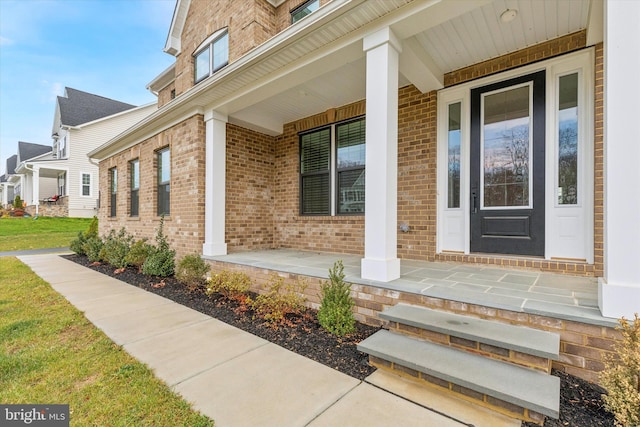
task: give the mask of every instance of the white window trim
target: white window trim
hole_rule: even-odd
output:
[[[545,115],[546,128],[545,133],[545,259],[583,259],[591,265],[594,261],[594,219],[593,215],[594,193],[594,159],[593,152],[594,142],[593,127],[594,123],[593,110],[595,101],[593,71],[595,57],[594,48],[587,48],[579,51],[457,85],[438,92],[437,161],[437,228],[436,249],[437,253],[449,252],[470,254],[470,229],[469,201],[470,193],[468,173],[470,165],[469,151],[470,143],[470,95],[471,89],[529,74],[542,70],[546,70]],[[579,205],[558,206],[556,189],[557,177],[557,79],[562,76],[582,69],[580,74],[579,107],[579,130],[582,134],[582,149],[579,153]],[[447,133],[448,105],[461,101],[461,169],[460,208],[447,208]],[[578,209],[583,217],[579,230],[584,236],[584,242],[580,243],[582,255],[561,257],[557,250],[557,221],[561,211],[568,212],[571,208]]]
[[[223,37],[226,33],[228,37],[228,26],[217,31],[210,36],[195,49],[192,56],[194,59],[194,85],[202,81],[211,76],[221,68],[214,70],[213,65],[213,52],[212,48],[215,43],[218,39]],[[209,68],[208,75],[199,79],[198,80],[195,74],[197,57],[205,50],[209,50]],[[227,49],[227,58],[230,52]],[[224,66],[220,67],[224,69]]]
[[[81,171],[79,177],[79,196],[85,198],[92,198],[93,196],[93,175],[91,172]],[[89,195],[84,195],[83,192],[83,176],[85,175],[89,175]]]

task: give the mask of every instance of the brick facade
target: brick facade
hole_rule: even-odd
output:
[[[193,55],[202,42],[219,30],[227,27],[229,35],[229,63],[233,63],[248,52],[282,31],[292,24],[290,12],[307,0],[287,0],[277,7],[272,6],[267,0],[193,0],[189,9],[181,41],[181,51],[176,58],[176,70],[175,83],[176,97],[194,86],[194,60]],[[164,88],[160,97],[159,106],[164,105],[167,101],[166,91],[170,93],[171,89]],[[321,0],[321,5],[327,4],[331,0]]]
[[[303,216],[299,214],[299,132],[365,115],[365,100],[286,124],[282,136],[271,137],[230,124],[226,125],[226,241],[229,252],[274,248],[286,248],[355,254],[364,254],[364,216]],[[421,93],[412,85],[399,89],[398,132],[398,222],[407,224],[412,232],[398,234],[398,257],[405,259],[456,261],[525,268],[579,275],[603,275],[603,47],[600,43],[595,50],[595,207],[595,264],[480,255],[436,254],[437,158],[437,92]],[[170,128],[99,163],[101,203],[99,214],[101,235],[123,226],[137,238],[145,237],[153,239],[159,222],[156,207],[157,166],[155,152],[165,147],[171,150],[171,215],[165,219],[165,231],[179,258],[189,253],[201,253],[204,241],[205,147],[205,126],[202,115],[197,114]],[[512,312],[368,286],[354,285],[352,291],[355,298],[357,320],[374,325],[382,325],[377,313],[392,305],[403,302],[557,332],[561,335],[561,359],[552,366],[591,381],[598,381],[597,374],[619,333],[610,328],[593,326],[523,313]],[[221,28],[228,27],[230,44],[229,61],[232,62],[290,25],[290,12],[305,0],[288,0],[276,9],[265,0],[193,0],[188,14],[182,40],[182,52],[176,57],[176,81],[161,91],[159,105],[169,102],[171,89],[179,96],[193,86],[193,53],[202,41]],[[445,85],[450,86],[584,48],[587,34],[582,31],[446,74]],[[139,217],[129,216],[129,161],[139,158],[141,175]],[[273,272],[252,267],[213,262],[214,270],[226,269],[246,272],[254,279],[257,291]],[[110,218],[108,170],[115,167],[118,171],[117,216]],[[309,285],[306,291],[310,306],[317,306],[320,289],[318,278],[307,278]],[[286,280],[295,281],[298,276],[285,274]]]
[[[99,213],[100,234],[106,234],[112,229],[118,230],[123,227],[138,239],[144,237],[153,239],[156,233],[160,218],[157,214],[157,168],[156,151],[169,146],[171,155],[171,184],[170,215],[165,218],[165,233],[168,237],[170,246],[182,256],[191,253],[201,253],[204,236],[204,172],[205,168],[204,143],[205,132],[203,116],[196,115],[171,128],[151,138],[100,163],[100,191],[101,197]],[[129,161],[139,159],[140,169],[139,212],[137,217],[130,217],[130,174]],[[110,217],[110,186],[109,172],[110,168],[116,168],[118,175],[116,217]]]

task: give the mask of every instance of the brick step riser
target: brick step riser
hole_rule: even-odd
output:
[[[550,375],[553,362],[549,359],[520,352],[514,350],[457,337],[451,335],[420,328],[396,322],[389,322],[388,326],[389,331],[410,337],[415,338],[450,347],[463,351],[479,355],[511,364],[544,372]]]
[[[478,405],[516,419],[541,425],[544,425],[545,415],[536,412],[482,393],[477,392],[461,386],[404,366],[370,355],[369,358],[369,364],[377,368],[385,370],[419,383],[427,387],[434,387],[439,390],[448,392],[457,397],[471,402]]]

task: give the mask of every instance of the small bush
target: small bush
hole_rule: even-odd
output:
[[[175,270],[175,251],[169,249],[169,246],[166,237],[163,232],[164,216],[162,216],[160,222],[156,236],[157,247],[152,249],[146,259],[141,270],[144,274],[156,276],[165,277],[173,275]]]
[[[245,273],[237,272],[230,272],[225,270],[221,272],[214,274],[211,278],[207,279],[207,285],[206,294],[209,296],[215,293],[219,293],[225,298],[229,300],[241,300],[246,296],[251,286],[251,279]]]
[[[286,284],[283,278],[274,273],[266,287],[266,293],[256,297],[255,301],[251,301],[250,305],[258,315],[262,317],[269,323],[275,326],[287,323],[286,315],[300,315],[303,309],[306,298],[302,295],[307,286],[306,281],[299,281],[295,284]]]
[[[153,246],[147,243],[147,238],[142,239],[133,242],[128,253],[125,258],[126,264],[137,267],[140,273],[143,265],[150,253],[154,250]]]
[[[79,255],[86,255],[84,247],[85,244],[89,238],[98,236],[98,217],[94,216],[88,228],[85,232],[79,232],[77,238],[70,242],[70,249],[74,252]]]
[[[88,239],[92,237],[97,237],[98,235],[98,217],[94,216],[87,230],[85,231],[84,235],[85,239]]]
[[[126,259],[131,247],[131,243],[133,242],[133,236],[127,233],[125,228],[123,226],[117,233],[112,229],[104,242],[104,254],[103,259],[117,269],[124,269],[128,264]]]
[[[171,250],[160,250],[157,248],[153,248],[143,264],[142,271],[144,274],[156,276],[165,277],[173,275],[175,270],[175,251]]]
[[[341,260],[334,263],[333,268],[329,269],[329,281],[322,282],[321,289],[321,304],[317,315],[320,325],[329,332],[338,336],[343,336],[355,332],[355,319],[352,310],[354,302],[350,295],[350,284],[344,281],[344,268]]]
[[[206,284],[206,275],[210,268],[209,265],[204,262],[200,256],[193,254],[195,255],[188,255],[181,259],[176,268],[176,277],[178,281],[186,285],[189,289],[194,290]]]
[[[20,196],[21,195],[16,195],[14,199],[13,205],[14,209],[22,209],[23,207],[23,202]]]
[[[632,324],[623,317],[619,321],[620,325],[616,328],[622,332],[622,341],[614,346],[615,357],[606,357],[605,362],[605,368],[601,375],[601,382],[608,394],[602,396],[607,410],[614,414],[616,425],[620,427],[627,426],[640,426],[640,319],[635,312],[635,319]]]
[[[104,253],[103,248],[104,248],[104,244],[101,238],[97,236],[95,236],[86,240],[83,246],[83,249],[89,261],[94,262],[98,262],[103,261],[103,257]]]
[[[86,244],[86,239],[83,232],[78,232],[77,238],[72,240],[70,243],[70,250],[79,255],[84,255],[86,254],[84,248],[85,242]]]

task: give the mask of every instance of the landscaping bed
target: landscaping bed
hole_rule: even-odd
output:
[[[142,274],[135,268],[129,267],[115,275],[115,268],[107,264],[95,264],[90,262],[86,256],[72,255],[65,255],[64,258],[148,291],[167,298],[243,330],[358,379],[363,380],[376,369],[368,365],[368,356],[358,351],[356,347],[359,342],[376,332],[379,328],[357,323],[355,333],[342,338],[337,337],[325,331],[318,323],[315,310],[307,309],[300,315],[288,316],[286,324],[275,327],[255,316],[252,310],[234,301],[229,301],[216,294],[208,296],[201,290],[190,290],[172,277],[162,279]],[[604,409],[601,395],[604,391],[598,386],[561,372],[556,371],[552,373],[561,379],[561,389],[560,420],[546,418],[545,427],[605,427],[614,426],[613,415]],[[534,424],[523,423],[528,427]]]

